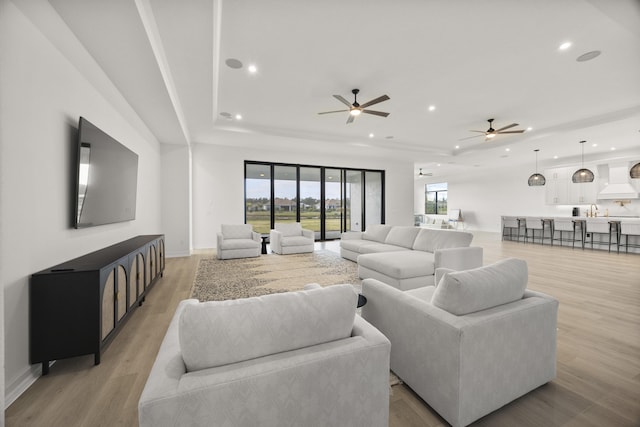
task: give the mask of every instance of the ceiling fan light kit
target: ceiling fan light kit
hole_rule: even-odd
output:
[[[535,149],[536,157],[536,166],[535,173],[530,176],[528,180],[528,185],[531,186],[544,186],[546,182],[546,181],[545,177],[537,172],[537,156],[539,149]]]
[[[366,109],[367,107],[390,99],[386,94],[360,105],[357,101],[357,96],[359,92],[359,89],[354,89],[351,91],[354,96],[354,101],[352,104],[340,95],[334,95],[332,96],[350,108],[349,109],[322,112],[318,113],[319,115],[342,112],[348,112],[349,116],[346,123],[348,124],[353,122],[355,118],[363,113],[385,117],[390,113],[371,110]]]
[[[575,172],[572,176],[572,183],[586,183],[593,182],[595,177],[592,171],[584,167],[584,143],[587,141],[580,141],[582,148],[582,167]]]

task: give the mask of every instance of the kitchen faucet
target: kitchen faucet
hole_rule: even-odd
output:
[[[598,212],[598,208],[596,204],[591,204],[589,210],[590,208],[590,215],[588,216],[594,217],[593,207],[594,208],[595,206],[595,217],[597,217]]]

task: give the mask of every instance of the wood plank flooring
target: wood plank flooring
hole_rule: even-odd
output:
[[[529,288],[553,295],[560,300],[558,326],[558,374],[556,379],[477,421],[473,426],[640,426],[640,255],[555,247],[504,241],[495,233],[474,232],[474,245],[484,247],[485,265],[508,256],[527,260],[529,267]],[[138,400],[164,334],[178,302],[188,297],[199,258],[211,254],[204,251],[190,257],[167,259],[164,277],[156,283],[143,306],[137,309],[103,355],[101,364],[93,367],[93,355],[57,361],[47,377],[42,377],[5,411],[6,426],[136,426]],[[389,425],[393,427],[444,426],[449,425],[404,384],[392,387]],[[326,243],[326,249],[336,249],[336,242]]]

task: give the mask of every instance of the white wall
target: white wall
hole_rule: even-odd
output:
[[[162,159],[161,166],[162,172],[161,176],[162,200],[162,230],[165,235],[165,253],[167,257],[190,256],[192,246],[191,237],[191,149],[187,146],[179,145],[161,144],[161,155]]]
[[[529,187],[527,182],[532,171],[521,166],[503,167],[474,174],[466,172],[445,176],[414,179],[414,208],[417,213],[424,213],[425,183],[448,182],[448,208],[453,209],[462,209],[466,229],[498,232],[501,228],[501,215],[530,216],[571,216],[573,206],[587,209],[588,205],[547,205],[545,199],[546,186]],[[621,215],[633,215],[640,216],[640,198],[622,208],[611,201],[598,201],[600,216],[608,211],[610,216]],[[633,152],[629,154],[631,160],[639,155]],[[596,163],[607,163],[606,159],[600,161],[592,160]],[[640,187],[639,179],[633,184]]]
[[[5,2],[0,17],[0,63],[2,67],[0,75],[0,138],[2,157],[0,172],[2,196],[0,234],[0,254],[2,261],[1,281],[3,293],[4,349],[4,397],[3,408],[17,398],[40,374],[40,365],[31,366],[29,362],[28,329],[28,282],[31,274],[56,264],[140,234],[161,233],[160,214],[160,145],[147,133],[141,134],[139,122],[133,124],[100,93],[74,65],[11,2]],[[77,230],[71,228],[71,210],[73,163],[73,149],[79,115],[86,118],[139,155],[136,221]]]
[[[364,168],[385,170],[386,188],[386,224],[413,225],[413,165],[409,162],[396,162],[379,159],[347,156],[339,153],[332,153],[333,149],[329,148],[323,153],[302,153],[269,149],[259,150],[217,145],[193,144],[193,244],[195,249],[216,247],[216,235],[222,223],[244,223],[244,160],[338,167]],[[232,139],[245,140],[255,137],[249,133],[245,135],[227,135]],[[269,147],[268,141],[264,143],[265,147]],[[221,139],[226,137],[222,134]]]

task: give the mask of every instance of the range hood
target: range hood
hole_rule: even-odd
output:
[[[602,191],[598,194],[598,199],[604,199],[608,200],[617,199],[633,199],[638,198],[638,193],[634,187],[629,183],[629,170],[628,165],[609,165],[609,182]]]

